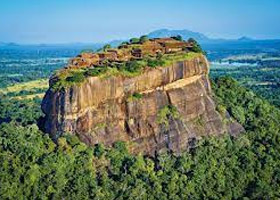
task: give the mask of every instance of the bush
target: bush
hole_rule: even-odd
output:
[[[127,62],[124,67],[124,70],[132,73],[136,72],[140,72],[143,68],[144,67],[141,62],[135,61],[129,61],[131,62]]]
[[[90,69],[87,71],[85,73],[86,76],[97,76],[101,74],[106,72],[107,71],[107,67],[96,67],[92,69]]]
[[[107,51],[106,50],[111,48],[111,45],[109,44],[105,44],[107,45],[104,45],[103,49],[102,47],[103,51]]]
[[[120,44],[122,45],[129,45],[129,42],[125,41]]]
[[[99,158],[105,153],[105,148],[103,144],[96,144],[95,148],[94,149],[94,155]]]
[[[180,117],[180,115],[176,107],[171,105],[166,105],[168,106],[165,106],[161,109],[159,111],[157,115],[157,122],[158,124],[162,124],[166,126],[167,128],[169,125],[169,119],[171,118],[175,119],[179,119]]]
[[[71,82],[79,83],[84,81],[85,79],[85,77],[83,73],[82,72],[79,72],[75,73],[70,76],[66,78],[66,81]]]
[[[152,68],[154,68],[158,66],[163,66],[164,65],[164,61],[161,59],[150,59],[150,57],[147,61],[147,65]]]
[[[138,38],[131,38],[130,41],[131,44],[138,44],[140,41],[140,39]]]
[[[129,96],[127,100],[129,101],[127,102],[131,102],[135,100],[139,100],[144,96],[141,94],[136,92],[134,93],[133,94]]]
[[[132,96],[137,99],[141,99],[143,95],[139,93],[134,93]]]
[[[140,43],[143,43],[149,40],[148,36],[144,35],[140,37]]]
[[[193,52],[198,53],[206,54],[205,50],[204,52],[203,50],[199,44],[195,39],[191,38],[187,41],[192,44],[193,44],[193,46],[190,50]]]
[[[177,36],[170,37],[172,38],[179,41],[183,41],[183,39],[181,35],[177,35]]]
[[[240,106],[235,106],[237,107],[233,107],[229,110],[231,115],[236,119],[239,123],[244,124],[246,121],[245,113],[244,109]]]

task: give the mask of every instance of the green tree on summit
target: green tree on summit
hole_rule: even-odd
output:
[[[193,48],[192,46],[191,51],[198,53],[201,53],[206,54],[205,50],[204,52],[203,50],[199,44],[194,38],[191,38],[187,41],[193,45]]]
[[[109,44],[107,44],[103,46],[103,51],[107,51],[106,50],[111,48],[111,45]]]
[[[170,37],[172,38],[179,41],[183,41],[183,39],[181,35],[177,35],[177,36]]]
[[[140,41],[140,39],[138,38],[132,38],[129,40],[131,44],[138,44]]]
[[[146,35],[144,35],[140,37],[140,43],[143,43],[149,40],[148,36]]]

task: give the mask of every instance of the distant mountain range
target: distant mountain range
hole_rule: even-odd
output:
[[[10,42],[11,43],[0,42],[0,46],[19,46],[19,44]]]
[[[199,41],[207,41],[211,39],[209,38],[203,34],[202,33],[190,31],[185,29],[183,30],[176,30],[162,29],[158,29],[160,30],[156,30],[148,34],[148,37],[151,38],[169,37],[180,35],[184,40],[188,40],[189,38],[193,38]]]
[[[238,41],[251,41],[255,39],[253,39],[245,36],[240,38],[239,37]]]
[[[245,36],[238,39],[216,39],[210,38],[203,34],[198,32],[194,32],[186,29],[180,30],[163,29],[159,29],[151,32],[146,35],[150,38],[168,37],[180,35],[184,40],[188,40],[189,38],[193,38],[203,45],[202,46],[214,45],[218,45],[241,44],[239,45],[250,43],[260,43],[267,42],[271,43],[276,41],[278,44],[280,40],[256,40]],[[67,48],[71,47],[80,48],[88,48],[97,49],[102,47],[105,43],[79,43],[57,44],[49,44],[27,45],[21,45],[14,43],[8,43],[0,42],[0,47],[12,47],[29,46],[54,48]],[[122,43],[124,41],[130,40],[128,39],[126,40],[116,40],[108,42],[110,44],[115,47]]]
[[[188,40],[189,38],[193,38],[202,44],[216,44],[220,43],[237,42],[235,43],[245,42],[260,41],[244,36],[243,37],[236,39],[218,39],[210,38],[203,34],[198,32],[194,32],[186,29],[180,30],[161,29],[157,30],[156,30],[148,34],[148,38],[168,37],[180,35],[184,40]]]

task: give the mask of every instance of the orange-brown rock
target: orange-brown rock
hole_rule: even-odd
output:
[[[91,66],[96,65],[99,63],[100,59],[98,55],[93,53],[83,53],[74,58],[70,60],[69,66],[72,67],[70,66],[78,68],[83,67],[87,67]]]
[[[43,111],[46,115],[44,123],[44,129],[48,133],[55,139],[59,136],[59,133],[68,133],[77,135],[81,140],[89,145],[93,145],[97,143],[103,143],[108,146],[112,145],[115,141],[127,141],[130,145],[130,149],[136,153],[141,152],[148,154],[169,150],[179,153],[187,148],[196,139],[209,135],[219,135],[228,132],[236,134],[243,130],[241,126],[237,123],[225,124],[221,116],[215,109],[215,104],[212,98],[211,88],[208,77],[209,66],[206,58],[201,55],[189,60],[175,63],[167,67],[148,68],[139,76],[130,78],[119,76],[106,78],[90,77],[84,82],[59,91],[53,91],[49,89],[44,98],[42,105]],[[162,123],[160,119],[160,112],[167,106],[171,106],[177,110],[178,116],[167,115],[165,123]],[[137,98],[133,98],[133,94],[139,94]]]
[[[94,52],[85,52],[70,60],[70,62],[67,68],[84,68],[96,66],[102,66],[106,63],[111,62],[128,62],[126,61],[142,58],[146,56],[150,56],[155,57],[160,54],[164,54],[180,52],[186,52],[194,45],[190,43],[185,41],[179,41],[173,38],[156,38],[148,40],[143,43],[133,44],[129,44],[121,45],[117,48],[110,49],[106,49],[102,52],[92,53]]]

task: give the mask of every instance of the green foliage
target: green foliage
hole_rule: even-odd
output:
[[[194,122],[197,126],[201,127],[205,126],[206,123],[205,122],[202,117],[203,116],[200,116],[196,118]]]
[[[144,96],[141,94],[136,92],[134,93],[128,97],[128,101],[131,102],[135,100],[139,100]]]
[[[141,43],[145,43],[143,42],[149,41],[149,39],[147,35],[142,35],[144,36],[141,36],[139,40],[140,42]]]
[[[57,72],[56,76],[57,78],[57,80],[50,86],[53,91],[56,91],[62,89],[68,88],[74,85],[80,84],[81,83],[85,80],[86,76],[85,71],[84,69],[75,69],[67,70],[63,69],[63,70]]]
[[[129,42],[125,41],[120,44],[122,45],[129,45]]]
[[[95,148],[94,149],[94,155],[99,158],[105,153],[105,148],[103,144],[97,144]]]
[[[178,119],[180,116],[178,111],[177,108],[171,105],[167,105],[169,106],[165,106],[161,109],[159,111],[157,115],[157,123],[162,124],[164,124],[167,128],[169,125],[169,120],[170,118],[174,119]]]
[[[140,72],[143,68],[144,66],[145,68],[145,64],[144,62],[136,61],[130,61],[126,63],[122,69],[121,67],[121,70],[133,73],[136,72]]]
[[[64,143],[57,146],[44,134],[38,130],[35,125],[25,127],[17,126],[14,124],[3,124],[0,128],[0,155],[1,165],[0,180],[1,184],[0,189],[0,195],[2,199],[79,199],[84,198],[89,199],[94,197],[89,192],[96,188],[95,175],[95,170],[92,164],[93,155],[93,151],[88,148],[83,144],[77,143],[73,146],[69,144],[68,140],[64,137]]]
[[[132,38],[128,41],[130,41],[130,44],[139,44],[140,40],[139,38]]]
[[[147,61],[147,66],[150,66],[148,67],[154,68],[159,66],[163,66],[164,64],[164,62],[162,58],[155,58],[157,59],[148,58]]]
[[[97,76],[103,73],[107,73],[105,72],[109,69],[106,67],[93,67],[95,68],[88,69],[85,73],[86,76]]]
[[[111,48],[111,45],[109,44],[105,44],[107,45],[104,45],[103,49],[102,47],[103,51],[107,51],[106,50]]]
[[[52,75],[53,71],[58,69],[65,65],[67,61],[66,57],[70,57],[78,54],[81,50],[74,50],[70,51],[63,48],[59,48],[54,50],[53,48],[47,49],[49,50],[43,48],[39,50],[39,52],[37,48],[28,49],[30,48],[21,48],[12,50],[4,48],[0,50],[1,65],[0,70],[0,89],[17,84],[42,79],[47,79]]]
[[[134,93],[132,96],[137,99],[141,99],[143,95],[139,93]]]
[[[78,73],[74,73],[70,76],[66,78],[66,81],[76,83],[80,83],[84,81],[85,79],[84,73],[80,72],[76,72]]]
[[[239,106],[235,106],[237,107],[233,107],[229,109],[230,114],[236,119],[237,119],[238,122],[242,124],[244,124],[246,120],[245,114],[245,110],[241,107]]]
[[[280,111],[276,108],[250,91],[240,86],[237,82],[230,78],[220,78],[213,83],[216,101],[221,111],[229,110],[235,110],[235,116],[248,131],[235,139],[227,135],[216,137],[207,137],[197,142],[196,147],[190,151],[183,152],[178,157],[169,153],[158,155],[154,159],[140,155],[131,155],[124,142],[116,142],[112,148],[106,148],[100,143],[93,148],[79,142],[77,137],[66,135],[60,138],[56,144],[50,140],[48,136],[39,131],[36,125],[28,125],[24,127],[15,122],[3,123],[0,127],[0,193],[1,199],[101,199],[105,200],[112,199],[179,199],[277,199],[280,194],[280,162],[279,158],[280,150],[279,142],[280,138]],[[171,117],[176,118],[180,116],[173,106],[166,106],[159,113],[159,122],[164,124]],[[241,112],[245,117],[245,121],[238,116]]]
[[[204,52],[203,50],[199,44],[195,39],[191,38],[187,41],[193,45],[194,46],[190,49],[192,52],[206,54],[205,50]]]
[[[175,55],[171,54],[172,55],[168,54],[164,54],[161,58],[161,62],[163,62],[163,66],[169,66],[175,62],[183,61],[186,60],[190,60],[195,58],[201,55],[201,53],[190,52],[188,53],[183,53],[173,54]]]
[[[215,78],[227,75],[230,75],[244,86],[250,89],[259,95],[265,98],[270,102],[276,106],[280,107],[280,89],[279,85],[280,81],[280,68],[276,66],[272,65],[263,65],[257,64],[256,66],[252,65],[246,66],[245,65],[239,66],[228,64],[230,65],[220,65],[212,64],[210,73],[211,77]],[[249,63],[245,59],[246,62]]]
[[[145,58],[141,60],[132,60],[127,62],[121,63],[111,63],[106,66],[94,67],[95,68],[71,69],[64,70],[57,72],[58,79],[51,87],[52,90],[56,91],[63,88],[67,88],[78,83],[82,83],[86,77],[91,76],[99,76],[102,78],[107,78],[111,76],[117,76],[132,77],[140,75],[143,71],[145,67],[149,67],[154,68],[158,66],[169,66],[174,62],[192,59],[200,55],[199,53],[189,52],[190,53],[185,53],[170,55],[159,55],[155,58]]]
[[[173,36],[172,38],[179,41],[183,41],[183,39],[181,35],[176,35],[178,36]]]
[[[105,148],[101,143],[93,148],[81,143],[77,137],[65,135],[55,143],[45,134],[39,131],[35,123],[42,114],[40,110],[40,99],[28,100],[21,100],[11,99],[12,94],[0,95],[0,199],[153,199],[257,199],[278,199],[280,195],[280,148],[279,144],[280,140],[280,112],[278,108],[272,105],[249,90],[242,87],[231,78],[226,77],[217,79],[213,84],[218,111],[224,115],[227,111],[246,128],[246,133],[235,138],[225,135],[217,138],[211,137],[204,138],[197,143],[195,148],[188,152],[183,152],[177,156],[170,154],[162,154],[153,158],[140,155],[131,155],[123,142],[118,142],[111,148]],[[139,62],[130,66],[121,66],[98,68],[81,71],[76,71],[86,76],[109,75],[136,75],[149,61]],[[158,113],[158,122],[168,126],[169,117],[175,118],[179,117],[177,109],[166,106]],[[191,58],[198,54],[187,54],[189,55],[162,56],[165,66],[176,60]],[[21,72],[25,75],[19,79],[12,78],[13,81],[27,81],[31,76],[25,73],[23,68]],[[79,74],[77,79],[66,81],[67,75],[63,80],[65,84],[82,80]],[[265,73],[266,78],[277,77],[277,72]],[[49,76],[49,70],[42,72],[44,77]],[[255,72],[248,75],[260,77]],[[134,98],[140,98],[139,94],[135,94]],[[197,124],[203,124],[198,118]],[[76,77],[71,73],[68,77]],[[150,68],[156,65],[150,64]]]
[[[13,121],[17,124],[27,126],[25,125],[30,125],[36,123],[36,122],[42,115],[40,105],[41,100],[37,98],[30,100],[27,99],[23,100],[12,99],[7,96],[1,96],[1,93],[0,95],[0,124],[5,122],[9,122]]]
[[[92,49],[83,49],[83,51],[82,49],[80,53],[93,53],[95,51]]]
[[[128,150],[126,146],[126,143],[122,141],[118,141],[116,142],[115,142],[113,146],[115,149],[121,153],[126,154],[128,153]]]

